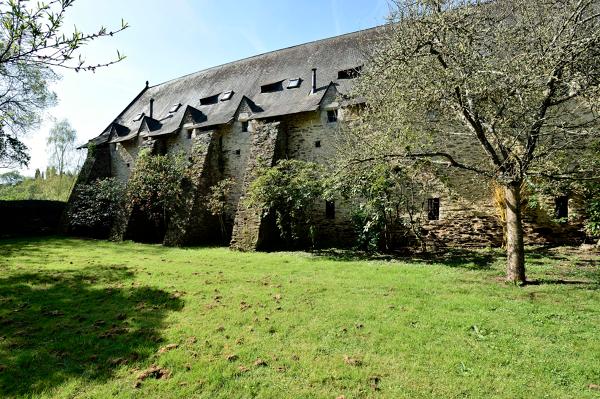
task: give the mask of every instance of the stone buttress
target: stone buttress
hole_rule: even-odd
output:
[[[164,240],[164,245],[177,246],[195,244],[213,244],[220,243],[215,233],[219,231],[218,219],[209,213],[206,207],[207,197],[210,191],[211,183],[214,179],[215,169],[211,163],[211,159],[216,147],[215,139],[218,134],[212,130],[199,133],[193,140],[191,147],[191,169],[190,180],[185,188],[185,199],[171,219],[167,228]]]
[[[277,152],[278,142],[281,138],[281,126],[280,122],[273,122],[258,125],[253,135],[250,150],[250,155],[247,164],[243,182],[242,195],[238,204],[233,228],[232,239],[230,245],[231,248],[244,251],[252,251],[257,249],[265,239],[265,221],[262,210],[254,206],[248,206],[244,200],[253,181],[256,179],[259,168],[263,166],[273,166],[277,160]]]

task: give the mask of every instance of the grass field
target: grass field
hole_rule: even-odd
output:
[[[529,277],[537,283],[520,288],[502,284],[502,254],[492,251],[455,253],[434,259],[390,260],[354,260],[334,254],[277,253],[242,254],[223,249],[175,249],[128,243],[119,244],[58,238],[52,239],[0,241],[0,397],[130,398],[341,398],[600,398],[600,257],[565,249],[529,252]]]

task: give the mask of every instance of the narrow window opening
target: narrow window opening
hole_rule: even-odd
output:
[[[261,86],[261,93],[271,93],[284,90],[283,89],[283,81],[273,83],[264,85]]]
[[[222,151],[223,147],[223,137],[221,137],[223,136],[219,137],[219,147]]]
[[[357,66],[359,67],[343,70],[338,72],[338,79],[354,79],[360,76],[362,71],[362,66]]]
[[[556,219],[567,219],[569,214],[568,209],[568,203],[569,199],[568,196],[562,196],[555,198],[555,215]]]
[[[200,104],[203,105],[211,105],[216,104],[219,102],[219,98],[220,94],[218,94],[212,96],[200,99]]]
[[[325,209],[326,219],[335,219],[335,202],[333,201],[326,201],[325,205]]]
[[[327,117],[328,123],[333,123],[337,122],[338,118],[338,111],[336,110],[330,110],[328,111],[327,112]]]
[[[128,163],[126,164],[127,168],[130,168],[130,163]]]
[[[243,123],[242,121],[242,132],[248,132],[249,127],[249,123],[248,121],[244,121]]]
[[[440,218],[440,199],[438,198],[429,198],[428,201],[427,208],[428,216],[428,220],[432,221],[441,219]]]
[[[191,129],[189,130],[187,130],[187,137],[188,139],[192,139],[193,135],[193,130]]]
[[[235,154],[239,156],[240,154],[241,156],[241,150],[239,149],[235,151]]]
[[[315,142],[315,148],[320,148],[321,146],[321,142],[322,141],[318,140],[316,141]]]

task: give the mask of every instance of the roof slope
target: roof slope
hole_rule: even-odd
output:
[[[243,98],[247,96],[261,111],[252,116],[257,119],[317,110],[328,86],[333,82],[340,93],[348,93],[352,83],[350,79],[338,79],[338,72],[363,65],[369,50],[382,34],[383,26],[279,50],[204,70],[148,88],[141,93],[113,122],[101,135],[91,141],[98,145],[111,139],[115,142],[134,138],[145,120],[140,114],[149,116],[150,100],[154,98],[153,109],[153,118],[156,122],[148,134],[152,136],[173,133],[181,127],[186,110],[191,106],[206,116],[198,126],[210,126],[228,123],[232,120]],[[207,105],[201,105],[200,99],[222,94],[228,91],[234,91],[231,99]],[[261,94],[261,86],[283,81],[283,90]],[[317,92],[311,95],[311,75],[313,67],[317,69]],[[120,130],[129,129],[130,134],[124,136],[114,135],[113,124],[119,124]],[[300,87],[292,89],[286,88],[290,79],[302,79]],[[175,112],[169,112],[175,104],[182,104]]]

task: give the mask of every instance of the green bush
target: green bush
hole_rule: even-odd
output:
[[[260,170],[256,179],[250,186],[247,202],[250,206],[256,206],[263,210],[263,215],[274,215],[277,227],[281,236],[287,247],[292,247],[301,243],[306,240],[310,240],[314,246],[316,232],[311,210],[317,201],[324,197],[323,167],[313,163],[296,160],[280,160],[275,167],[265,167]]]
[[[190,182],[187,173],[187,162],[183,154],[152,155],[149,151],[142,151],[138,157],[135,168],[128,182],[127,189],[127,197],[131,204],[136,207],[151,220],[158,224],[167,225],[169,217],[173,214],[179,204],[184,201],[185,187]]]
[[[76,187],[71,206],[68,212],[69,223],[72,229],[76,234],[80,234],[98,237],[103,237],[107,236],[113,223],[117,220],[123,210],[124,185],[117,178],[109,178],[107,179],[98,179],[89,184],[83,184]]]

